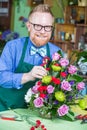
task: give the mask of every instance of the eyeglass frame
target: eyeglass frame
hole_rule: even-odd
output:
[[[39,24],[35,24],[29,21],[29,23],[33,25],[33,26],[36,31],[41,31],[43,27],[46,32],[51,32],[52,31],[54,27],[49,25],[45,26],[43,26]],[[35,28],[36,25],[41,27],[41,29],[39,29],[39,30]],[[47,27],[51,27],[51,30],[47,31],[46,28]]]

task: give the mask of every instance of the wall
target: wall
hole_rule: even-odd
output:
[[[60,18],[64,17],[64,13],[62,9],[61,8],[58,3],[60,2],[57,2],[62,0],[52,0],[54,1],[53,4],[52,11],[55,17],[55,18],[60,17]],[[63,0],[64,6],[64,7],[68,4],[68,0]]]
[[[14,22],[13,26],[14,25],[13,29],[14,31],[19,33],[21,38],[23,36],[28,36],[28,32],[26,26],[21,22],[23,21],[19,21],[19,17],[21,16],[25,16],[23,17],[27,18],[31,8],[30,7],[26,5],[26,0],[20,0],[20,6],[19,10],[17,5],[15,5],[14,18],[11,18],[15,20],[12,22]],[[63,17],[63,13],[61,9],[58,4],[58,0],[52,0],[53,2],[52,11],[56,19],[58,17]],[[66,6],[67,1],[68,0],[63,0]]]
[[[14,19],[14,30],[13,28],[14,31],[19,33],[20,35],[20,37],[25,36],[29,35],[28,34],[27,29],[24,23],[20,20],[19,21],[20,16],[22,16],[26,18],[27,18],[30,11],[30,7],[26,5],[26,0],[21,0],[20,3],[19,9],[18,7],[15,3]]]

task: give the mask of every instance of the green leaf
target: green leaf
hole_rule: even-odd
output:
[[[51,74],[52,76],[57,77],[58,73],[59,74],[58,70],[57,72],[52,71]]]
[[[74,121],[74,113],[73,115],[70,111],[68,114],[58,118],[68,121]]]
[[[70,80],[74,80],[78,82],[79,82],[83,81],[83,77],[82,77],[78,75],[75,74],[73,75],[68,79]]]
[[[83,52],[79,51],[73,51],[72,57],[75,53],[76,54],[77,60],[76,62],[78,62],[81,57],[85,58],[86,60],[83,62],[87,62],[87,51],[81,51]]]
[[[61,55],[63,58],[63,52],[60,50],[58,50],[57,53]]]
[[[73,116],[75,116],[74,112],[70,111],[68,112]]]

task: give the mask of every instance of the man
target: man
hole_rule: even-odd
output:
[[[11,108],[25,108],[26,106],[24,99],[24,96],[27,90],[34,85],[35,81],[38,79],[40,79],[47,74],[47,71],[41,66],[40,66],[42,63],[43,57],[48,56],[51,58],[52,54],[57,51],[61,49],[60,48],[49,42],[53,30],[54,18],[52,14],[49,6],[47,5],[41,4],[43,5],[39,5],[36,7],[30,12],[28,21],[26,24],[27,27],[30,34],[30,37],[25,37],[10,41],[7,43],[4,49],[0,59],[0,109],[1,111],[4,110]]]

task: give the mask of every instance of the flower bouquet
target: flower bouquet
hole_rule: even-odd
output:
[[[43,61],[42,66],[45,67],[48,72],[48,74],[42,78],[43,79],[37,81],[33,87],[29,89],[25,96],[25,100],[31,108],[37,109],[43,118],[48,118],[58,117],[63,118],[67,120],[73,120],[74,114],[71,110],[70,107],[71,105],[75,105],[76,102],[75,101],[80,93],[83,88],[84,90],[85,85],[83,81],[83,78],[78,75],[77,72],[78,70],[76,66],[70,64],[68,59],[64,58],[61,52],[62,51],[57,51],[59,52],[55,52],[52,56],[52,60],[51,61],[49,57],[44,57]]]

